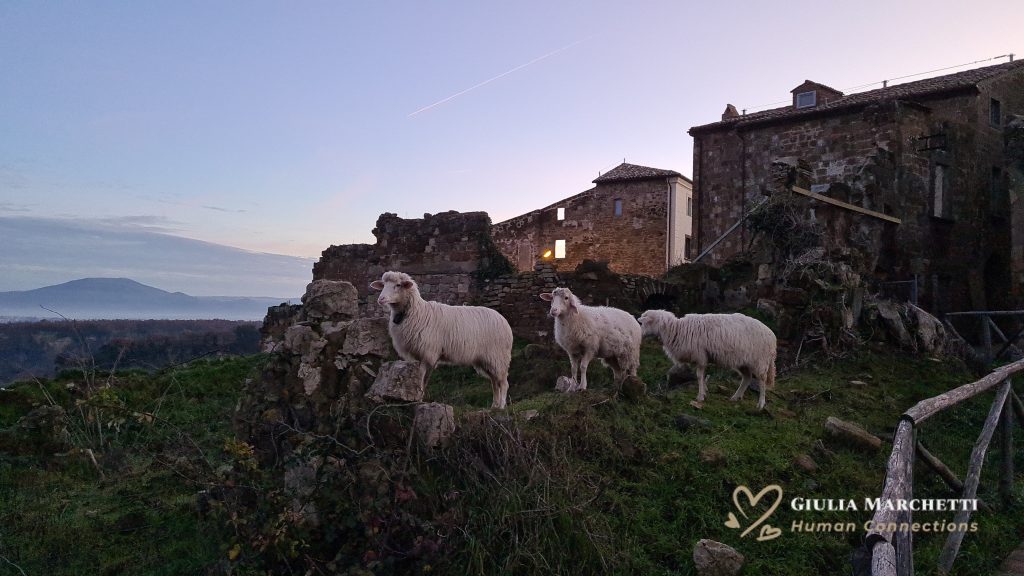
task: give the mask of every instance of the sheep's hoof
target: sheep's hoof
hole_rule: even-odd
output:
[[[729,398],[732,402],[740,401],[742,397],[735,394]]]

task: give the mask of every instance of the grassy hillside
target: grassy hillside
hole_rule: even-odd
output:
[[[71,445],[95,450],[96,464],[80,449],[62,455],[30,454],[0,456],[0,574],[64,574],[131,574],[260,573],[314,565],[323,573],[693,574],[692,549],[697,538],[711,538],[730,544],[747,556],[745,574],[848,574],[849,557],[864,533],[801,534],[788,531],[793,520],[865,522],[870,512],[796,513],[788,507],[790,497],[857,498],[879,495],[889,446],[874,454],[824,438],[822,425],[827,415],[855,421],[876,432],[892,431],[899,413],[917,401],[973,379],[957,364],[875,350],[781,374],[767,412],[756,413],[753,394],[740,404],[728,401],[738,381],[725,371],[713,372],[708,400],[700,410],[692,406],[693,387],[666,389],[663,383],[668,364],[658,347],[645,344],[641,374],[650,391],[636,404],[611,395],[608,370],[596,364],[590,368],[591,391],[568,395],[551,392],[554,377],[569,370],[563,355],[517,346],[513,363],[510,417],[488,422],[466,415],[490,404],[490,387],[469,369],[446,367],[436,371],[427,398],[455,405],[463,423],[451,448],[434,452],[351,453],[332,438],[311,440],[307,449],[360,482],[380,482],[380,502],[353,501],[343,484],[323,483],[315,498],[326,528],[319,533],[289,528],[287,510],[278,515],[273,504],[289,500],[276,475],[255,470],[246,447],[232,440],[231,415],[245,380],[261,366],[262,357],[197,362],[169,373],[124,375],[82,404],[82,381],[60,380],[0,391],[0,427],[10,426],[35,403],[53,402],[69,409]],[[987,574],[1024,535],[1024,518],[1019,508],[1000,511],[994,492],[998,450],[993,448],[982,489],[997,511],[977,513],[980,533],[968,534],[954,573]],[[781,484],[786,496],[769,523],[784,529],[782,537],[761,543],[723,526],[735,485],[761,486]],[[991,397],[987,396],[925,427],[921,437],[937,455],[961,474]],[[214,505],[208,514],[206,495],[236,486],[245,477],[257,501],[240,508]],[[931,574],[941,540],[923,535],[914,537],[917,574]],[[923,468],[914,471],[917,496],[949,497],[942,485]],[[367,462],[401,462],[403,477],[383,478],[367,473]],[[417,518],[432,518],[430,537],[401,542],[401,533],[415,534]],[[813,457],[819,469],[809,473],[793,463],[801,453]],[[682,415],[702,417],[708,426],[685,427]],[[385,507],[409,514],[374,514]],[[924,521],[952,516],[919,514]]]

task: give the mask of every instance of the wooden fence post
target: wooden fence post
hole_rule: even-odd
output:
[[[1007,401],[1004,405],[1000,424],[1001,428],[1000,445],[1002,459],[999,486],[1000,495],[1004,506],[1008,508],[1013,502],[1014,464],[1013,429],[1014,425],[1013,402]],[[1007,378],[1007,385],[1012,390],[1012,381]]]
[[[1010,382],[1006,379],[999,389],[990,410],[981,433],[972,451],[967,472],[964,483],[965,487],[961,498],[965,500],[975,499],[986,452],[1002,413],[1010,390]],[[939,573],[948,574],[957,555],[965,533],[964,531],[954,530],[948,536],[939,558]],[[971,510],[958,510],[953,520],[954,524],[965,524],[970,520]]]

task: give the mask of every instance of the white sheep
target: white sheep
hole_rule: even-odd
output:
[[[428,384],[431,373],[439,362],[472,366],[478,373],[488,378],[492,385],[492,408],[504,409],[507,401],[508,383],[507,379],[511,357],[513,334],[507,320],[493,309],[476,306],[452,306],[423,299],[414,280],[405,273],[390,271],[383,274],[381,280],[370,283],[370,287],[381,292],[377,302],[390,308],[389,332],[394,347],[403,360],[420,362],[425,368],[423,380],[424,390]]]
[[[740,314],[688,314],[678,319],[670,312],[662,310],[647,310],[639,319],[644,335],[656,335],[661,339],[665,353],[677,365],[687,362],[695,363],[699,387],[697,402],[703,402],[706,396],[705,368],[710,363],[735,370],[742,376],[741,384],[730,400],[739,401],[754,378],[759,381],[759,396],[758,409],[763,409],[766,402],[766,389],[773,389],[776,372],[775,363],[777,351],[777,339],[772,330],[756,319]]]
[[[589,363],[594,357],[599,358],[612,369],[616,385],[620,385],[627,375],[635,376],[640,364],[639,351],[642,338],[641,329],[636,319],[625,311],[614,308],[585,306],[568,288],[556,288],[550,293],[540,293],[540,299],[552,302],[549,313],[554,319],[554,334],[556,342],[566,351],[570,358],[573,381],[577,383],[573,390],[585,390],[587,386],[586,376]],[[582,374],[577,381],[578,372]]]

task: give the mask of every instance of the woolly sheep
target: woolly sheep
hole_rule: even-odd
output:
[[[635,318],[626,312],[615,308],[586,306],[567,288],[562,287],[539,295],[542,300],[552,302],[549,313],[554,319],[554,334],[556,342],[568,353],[571,362],[572,378],[577,384],[574,390],[585,390],[587,386],[586,376],[589,363],[594,357],[599,358],[612,369],[616,385],[620,385],[627,375],[635,376],[639,367],[639,352],[642,336],[640,326]]]
[[[776,372],[775,363],[777,348],[776,336],[767,326],[755,319],[741,314],[688,314],[678,319],[670,312],[661,310],[650,310],[643,313],[639,319],[644,335],[657,335],[662,342],[665,353],[677,365],[686,362],[695,363],[699,387],[697,402],[703,402],[706,396],[705,369],[711,363],[737,371],[742,377],[741,384],[730,400],[736,401],[741,400],[752,379],[759,380],[759,396],[758,409],[763,409],[766,402],[766,389],[773,389]]]
[[[476,306],[453,306],[423,299],[414,280],[405,273],[390,271],[383,274],[380,280],[369,284],[372,289],[381,291],[377,302],[390,308],[389,333],[397,353],[406,361],[418,361],[426,367],[422,386],[427,386],[432,370],[441,362],[471,366],[480,374],[488,378],[492,385],[492,408],[505,409],[508,387],[507,378],[510,364],[513,335],[507,320],[493,309]]]

